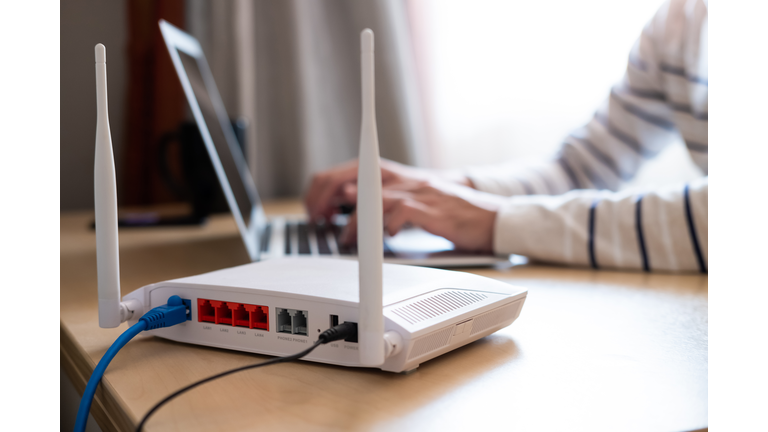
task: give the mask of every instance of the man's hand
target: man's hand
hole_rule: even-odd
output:
[[[493,233],[496,214],[504,198],[445,182],[417,181],[402,181],[383,190],[384,229],[390,235],[394,235],[406,226],[419,227],[433,234],[441,236],[453,242],[458,249],[470,251],[493,252]],[[356,214],[353,213],[340,240],[346,244],[355,243],[357,231]],[[344,188],[345,199],[349,202],[355,202],[357,193],[356,185],[348,184]]]
[[[340,205],[354,203],[357,198],[350,200],[345,191],[346,187],[356,185],[357,181],[358,161],[354,160],[314,175],[304,200],[310,219],[315,221],[321,218],[328,219],[337,212]],[[411,167],[387,160],[382,159],[380,163],[383,188],[389,189],[401,184],[419,182],[450,182],[470,187],[473,185],[464,175],[454,171],[436,171]]]

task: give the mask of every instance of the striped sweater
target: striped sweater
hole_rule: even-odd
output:
[[[707,272],[708,123],[707,0],[668,0],[646,26],[631,51],[625,75],[613,88],[590,122],[567,137],[553,160],[539,165],[522,167],[509,164],[467,169],[467,175],[478,190],[510,197],[498,212],[494,234],[494,251],[501,254],[520,254],[536,260],[601,268],[640,269],[647,271],[688,271]],[[702,171],[703,177],[688,184],[674,185],[643,193],[617,192],[623,184],[634,177],[643,163],[655,156],[672,141],[684,140],[692,160]]]

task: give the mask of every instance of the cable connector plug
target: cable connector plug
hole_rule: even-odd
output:
[[[107,367],[119,350],[142,331],[156,329],[180,324],[186,321],[188,314],[191,314],[191,310],[178,295],[169,297],[167,304],[153,309],[145,314],[132,326],[119,336],[102,357],[90,377],[83,393],[77,415],[75,426],[75,432],[84,432],[86,425],[91,405],[97,387]]]
[[[330,342],[349,338],[352,336],[357,337],[357,324],[352,322],[345,322],[325,331],[318,336],[318,340],[322,342],[322,344],[326,344]]]
[[[154,308],[142,316],[139,320],[146,322],[146,330],[152,330],[165,327],[168,327],[182,323],[187,320],[187,314],[192,312],[187,310],[187,306],[178,295],[173,295],[168,300],[167,304]]]

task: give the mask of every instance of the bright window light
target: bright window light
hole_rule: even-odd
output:
[[[661,4],[660,0],[560,0],[538,1],[482,0],[422,0],[415,23],[423,45],[421,63],[432,129],[434,165],[445,168],[487,164],[505,160],[549,156],[556,152],[564,137],[574,129],[586,123],[624,72],[629,51],[645,25]],[[687,158],[681,145],[675,145],[662,159],[673,159],[662,163],[678,165],[681,158]],[[690,161],[684,160],[681,177],[697,176]]]

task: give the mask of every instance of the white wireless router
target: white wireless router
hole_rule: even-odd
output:
[[[170,296],[179,295],[192,310],[185,324],[151,331],[154,335],[176,341],[277,356],[293,355],[309,347],[321,332],[342,322],[356,322],[359,337],[320,346],[302,359],[350,367],[372,367],[394,372],[411,371],[426,361],[488,335],[512,323],[519,315],[527,295],[526,289],[468,273],[383,263],[382,195],[375,113],[373,32],[367,28],[361,33],[362,111],[358,180],[358,241],[359,261],[310,257],[275,259],[149,285],[132,292],[119,301],[116,193],[113,162],[106,107],[106,76],[104,48],[101,44],[96,47],[97,91],[99,109],[96,146],[96,218],[98,254],[100,327],[115,327],[125,320],[134,325],[144,311],[165,304]]]

